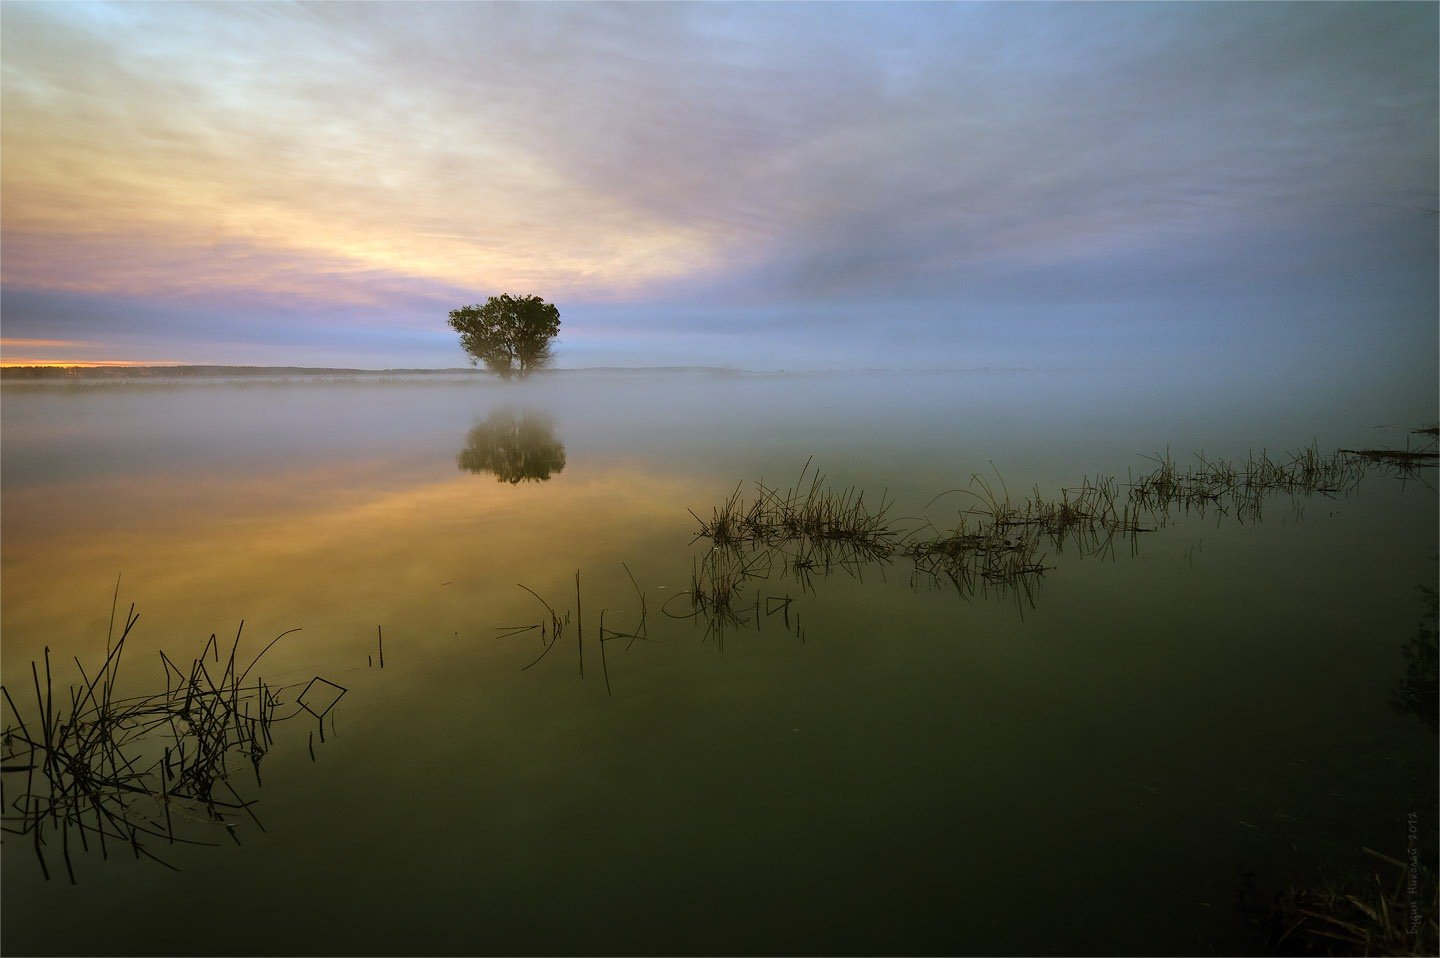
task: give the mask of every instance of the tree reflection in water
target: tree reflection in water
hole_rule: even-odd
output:
[[[503,409],[493,413],[469,431],[465,448],[456,456],[459,469],[477,473],[492,472],[499,481],[517,484],[523,481],[545,481],[565,467],[565,449],[555,432],[553,420],[544,413]]]

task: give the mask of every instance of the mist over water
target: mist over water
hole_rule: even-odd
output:
[[[509,385],[469,376],[6,385],[3,398],[4,655],[7,689],[48,646],[56,663],[103,658],[112,592],[141,613],[122,683],[139,690],[161,677],[156,650],[194,655],[212,632],[262,643],[299,627],[265,656],[266,681],[332,680],[348,688],[311,762],[304,730],[277,735],[261,786],[237,774],[266,830],[238,818],[241,847],[155,847],[180,873],[146,862],[77,856],[79,885],[41,880],[32,850],[6,838],[4,944],[15,953],[91,952],[212,953],[845,953],[1246,952],[1256,931],[1232,905],[1245,873],[1278,887],[1297,876],[1356,868],[1362,846],[1401,856],[1410,812],[1434,822],[1434,730],[1389,706],[1436,571],[1434,470],[1404,482],[1377,471],[1345,495],[1274,495],[1256,515],[1176,514],[1103,554],[1049,546],[1031,591],[917,580],[900,560],[771,573],[742,583],[744,621],[717,632],[688,597],[705,550],[698,523],[737,489],[787,488],[820,472],[828,488],[859,491],[904,529],[949,529],[980,487],[1046,497],[1100,475],[1128,484],[1168,451],[1178,464],[1320,448],[1404,447],[1435,411],[1401,389],[1358,397],[1299,381],[1207,381],[1201,374],[1001,371],[784,375],[692,370],[558,372]],[[260,902],[241,932],[214,934],[214,901]],[[537,630],[546,603],[576,620],[548,654]],[[646,638],[599,644],[600,630],[633,631],[645,609]]]

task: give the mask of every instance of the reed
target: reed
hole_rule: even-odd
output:
[[[1260,521],[1265,500],[1274,495],[1287,494],[1295,498],[1319,495],[1332,498],[1352,493],[1366,473],[1366,462],[1343,449],[1323,455],[1315,444],[1274,459],[1268,452],[1250,453],[1244,463],[1206,459],[1203,454],[1196,455],[1196,463],[1182,471],[1167,453],[1153,457],[1156,469],[1132,481],[1128,499],[1133,507],[1155,522],[1163,524],[1174,512],[1204,516],[1208,510],[1243,521]]]
[[[539,655],[520,669],[526,672],[544,659],[555,646],[573,619],[571,610],[559,611],[535,590],[522,584],[516,585],[536,599],[545,610],[547,618],[539,622],[498,628],[498,639],[537,631],[541,640],[542,649]],[[648,634],[648,605],[646,596],[626,563],[621,563],[635,591],[639,608],[638,620],[632,629],[623,631],[606,625],[606,616],[612,613],[607,607],[600,610],[598,630],[598,645],[603,677],[608,695],[613,693],[609,677],[607,643],[620,639],[628,639],[626,650],[630,649],[636,641],[652,641]],[[578,569],[574,577],[576,593],[574,615],[576,626],[580,678],[584,678],[584,653],[583,634],[580,624],[581,607],[580,574]]]
[[[603,608],[600,615],[599,636],[599,644],[601,660],[607,695],[613,695],[609,677],[606,643],[620,639],[627,639],[626,652],[630,649],[636,641],[650,641],[647,628],[648,610],[645,593],[639,586],[628,565],[622,562],[623,567],[635,591],[639,605],[639,616],[637,624],[629,632],[616,629],[607,629],[605,625],[605,616],[609,610]]]
[[[1270,910],[1270,951],[1288,955],[1433,955],[1440,952],[1440,894],[1433,876],[1424,866],[1405,863],[1367,848],[1362,851],[1397,870],[1397,879],[1387,884],[1375,869],[1344,884],[1332,884],[1320,887],[1293,887],[1277,896]]]
[[[728,629],[747,625],[753,621],[751,608],[744,604],[744,587],[749,581],[769,578],[773,556],[766,550],[745,552],[732,548],[710,548],[703,556],[693,559],[690,586],[687,591],[671,596],[662,607],[662,612],[672,618],[700,618],[706,622],[706,639],[713,637],[722,648],[725,633]],[[675,613],[669,608],[677,599],[689,598],[690,608],[688,613]]]
[[[1113,558],[1120,544],[1137,553],[1140,536],[1156,531],[1177,514],[1230,516],[1243,522],[1261,521],[1263,504],[1272,496],[1289,495],[1298,511],[1303,497],[1348,495],[1383,456],[1343,450],[1323,455],[1315,443],[1283,456],[1251,452],[1243,462],[1208,458],[1202,453],[1182,469],[1167,450],[1153,457],[1154,468],[1123,483],[1115,476],[1088,476],[1048,497],[1036,486],[1030,495],[1013,500],[1003,478],[972,475],[968,486],[936,495],[925,509],[946,495],[961,494],[969,498],[952,523],[943,528],[932,522],[891,518],[892,504],[884,493],[876,501],[855,488],[833,488],[807,458],[795,483],[784,489],[757,480],[748,498],[741,482],[704,518],[690,510],[699,526],[691,542],[706,542],[706,552],[693,558],[688,588],[671,596],[660,608],[667,617],[704,620],[707,636],[722,645],[727,630],[761,625],[772,612],[783,611],[789,629],[792,597],[762,596],[751,584],[764,580],[792,578],[804,593],[814,592],[815,580],[841,571],[859,580],[870,567],[884,572],[900,559],[909,561],[911,587],[952,585],[962,597],[1013,598],[1021,607],[1035,604],[1041,578],[1055,567],[1046,560],[1070,550],[1082,557]],[[609,688],[604,642],[625,636],[632,643],[639,633],[607,628],[602,618],[600,649]],[[550,640],[530,668],[548,653],[570,613],[562,619],[547,605],[551,617]],[[536,630],[547,634],[543,623],[504,629],[509,635]],[[1413,449],[1410,460],[1434,453]],[[1415,432],[1434,436],[1433,426]],[[577,574],[576,616],[580,605]]]
[[[520,627],[501,627],[505,637],[535,630],[539,631],[543,648],[539,656],[523,667],[522,671],[528,670],[545,658],[558,641],[571,618],[568,610],[562,616],[542,597],[532,589],[522,584],[516,585],[531,595],[545,608],[549,620]]]
[[[142,695],[117,695],[116,685],[127,644],[140,617],[131,604],[118,639],[113,637],[114,609],[105,658],[92,676],[76,658],[80,682],[57,690],[48,646],[43,653],[44,683],[37,661],[30,666],[35,701],[22,710],[8,687],[0,686],[8,716],[0,740],[0,798],[5,832],[30,838],[45,878],[56,841],[68,878],[75,882],[72,837],[84,853],[96,850],[107,859],[112,843],[172,868],[149,848],[155,843],[215,844],[210,839],[223,832],[238,842],[237,814],[260,823],[232,783],[241,764],[248,764],[259,785],[261,762],[274,743],[274,726],[306,710],[303,691],[291,708],[284,697],[297,686],[272,687],[259,677],[246,681],[266,652],[293,629],[274,638],[242,669],[239,657],[243,621],[218,675],[205,662],[220,663],[220,648],[214,634],[186,668],[160,652],[165,689]],[[345,690],[326,682],[337,691],[319,714],[320,722]],[[25,783],[17,789],[9,784],[23,773]]]
[[[1440,435],[1435,424],[1411,430],[1404,449],[1375,449],[1341,450],[1346,454],[1366,464],[1381,467],[1397,478],[1409,480],[1420,478],[1422,470],[1434,468],[1440,459],[1440,449],[1436,449],[1440,441]],[[1430,437],[1423,445],[1415,446],[1411,444],[1410,435]]]
[[[999,493],[986,477],[973,474],[969,486],[932,498],[930,505],[943,496],[956,492],[968,496],[971,503],[960,511],[956,524],[942,533],[934,527],[908,535],[900,552],[912,562],[911,584],[949,582],[962,596],[985,595],[1009,596],[1033,606],[1040,578],[1051,566],[1046,566],[1046,545],[1059,553],[1072,546],[1083,556],[1111,553],[1116,540],[1149,531],[1140,524],[1137,510],[1119,498],[1119,483],[1111,477],[1083,478],[1080,486],[1061,488],[1058,498],[1043,496],[1037,486],[1031,495],[1016,503],[998,476]]]
[[[934,498],[960,492],[970,498],[952,526],[942,530],[930,522],[912,530],[889,517],[891,505],[882,494],[878,508],[868,508],[863,491],[830,488],[808,459],[796,484],[783,491],[758,481],[754,498],[746,499],[740,485],[704,520],[692,511],[700,527],[694,540],[708,539],[713,553],[698,562],[690,591],[696,614],[711,616],[724,625],[743,622],[734,593],[738,582],[755,576],[721,568],[718,557],[726,552],[764,554],[743,560],[746,568],[793,574],[808,592],[814,576],[842,570],[857,577],[866,565],[888,566],[897,556],[910,560],[912,583],[949,581],[965,596],[995,592],[1033,597],[1035,581],[1047,571],[1046,555],[1073,549],[1083,556],[1113,556],[1119,542],[1136,551],[1139,537],[1163,525],[1177,513],[1229,515],[1241,521],[1260,521],[1265,500],[1284,493],[1296,500],[1315,495],[1334,497],[1352,492],[1371,465],[1386,459],[1343,451],[1324,454],[1313,444],[1279,458],[1262,451],[1239,463],[1197,455],[1193,464],[1182,469],[1167,452],[1154,458],[1155,468],[1124,485],[1114,476],[1083,477],[1079,486],[1061,488],[1057,496],[1046,496],[1037,488],[1019,501],[1012,499],[1003,479],[972,475],[969,485]]]
[[[877,559],[888,558],[895,551],[899,534],[887,516],[892,505],[883,494],[874,508],[866,502],[864,493],[851,488],[831,489],[822,473],[810,471],[811,460],[807,460],[795,485],[783,491],[757,480],[754,500],[745,501],[738,486],[722,504],[714,508],[708,521],[695,516],[701,527],[695,539],[708,539],[715,547],[726,548],[750,544],[800,543],[809,549],[840,545],[856,554]]]

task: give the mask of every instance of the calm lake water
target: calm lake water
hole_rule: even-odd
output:
[[[904,558],[744,581],[729,625],[690,615],[699,523],[735,489],[794,485],[808,461],[834,489],[887,497],[896,526],[952,526],[977,473],[1015,498],[1153,470],[1152,455],[1244,459],[1249,452],[1399,446],[1436,411],[1387,401],[1305,400],[1265,385],[1212,389],[1165,374],[1073,371],[882,374],[559,373],[512,386],[467,376],[358,380],[6,385],[3,397],[3,620],[5,685],[23,705],[36,700],[28,665],[49,647],[58,687],[103,662],[113,594],[138,612],[119,682],[135,694],[166,685],[158,650],[188,663],[215,632],[228,648],[242,622],[246,658],[289,629],[258,667],[268,684],[294,686],[318,675],[349,690],[325,719],[323,744],[308,713],[277,724],[259,785],[248,761],[237,762],[232,783],[256,813],[188,824],[217,845],[146,844],[178,872],[120,849],[70,848],[77,884],[69,883],[54,831],[45,881],[29,837],[4,837],[3,949],[9,954],[1226,953],[1253,951],[1264,940],[1235,902],[1243,885],[1276,889],[1373,866],[1363,847],[1401,858],[1416,814],[1423,848],[1435,847],[1437,752],[1433,727],[1390,706],[1437,573],[1434,470],[1406,482],[1374,469],[1346,496],[1271,496],[1260,516],[1172,513],[1163,526],[1098,555],[1046,548],[1044,575],[972,589],[915,576]],[[544,659],[540,632],[506,633],[549,618],[537,595],[573,621]],[[644,599],[646,640],[598,642],[600,629],[635,631]],[[25,775],[5,774],[5,802],[13,803]]]

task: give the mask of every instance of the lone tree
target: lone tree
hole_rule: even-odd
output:
[[[546,367],[554,360],[550,343],[558,333],[560,322],[559,309],[538,296],[513,297],[508,295],[490,296],[484,305],[464,306],[450,311],[448,323],[460,334],[460,345],[469,354],[472,365],[483,363],[488,370],[508,380],[525,376],[536,369]]]

